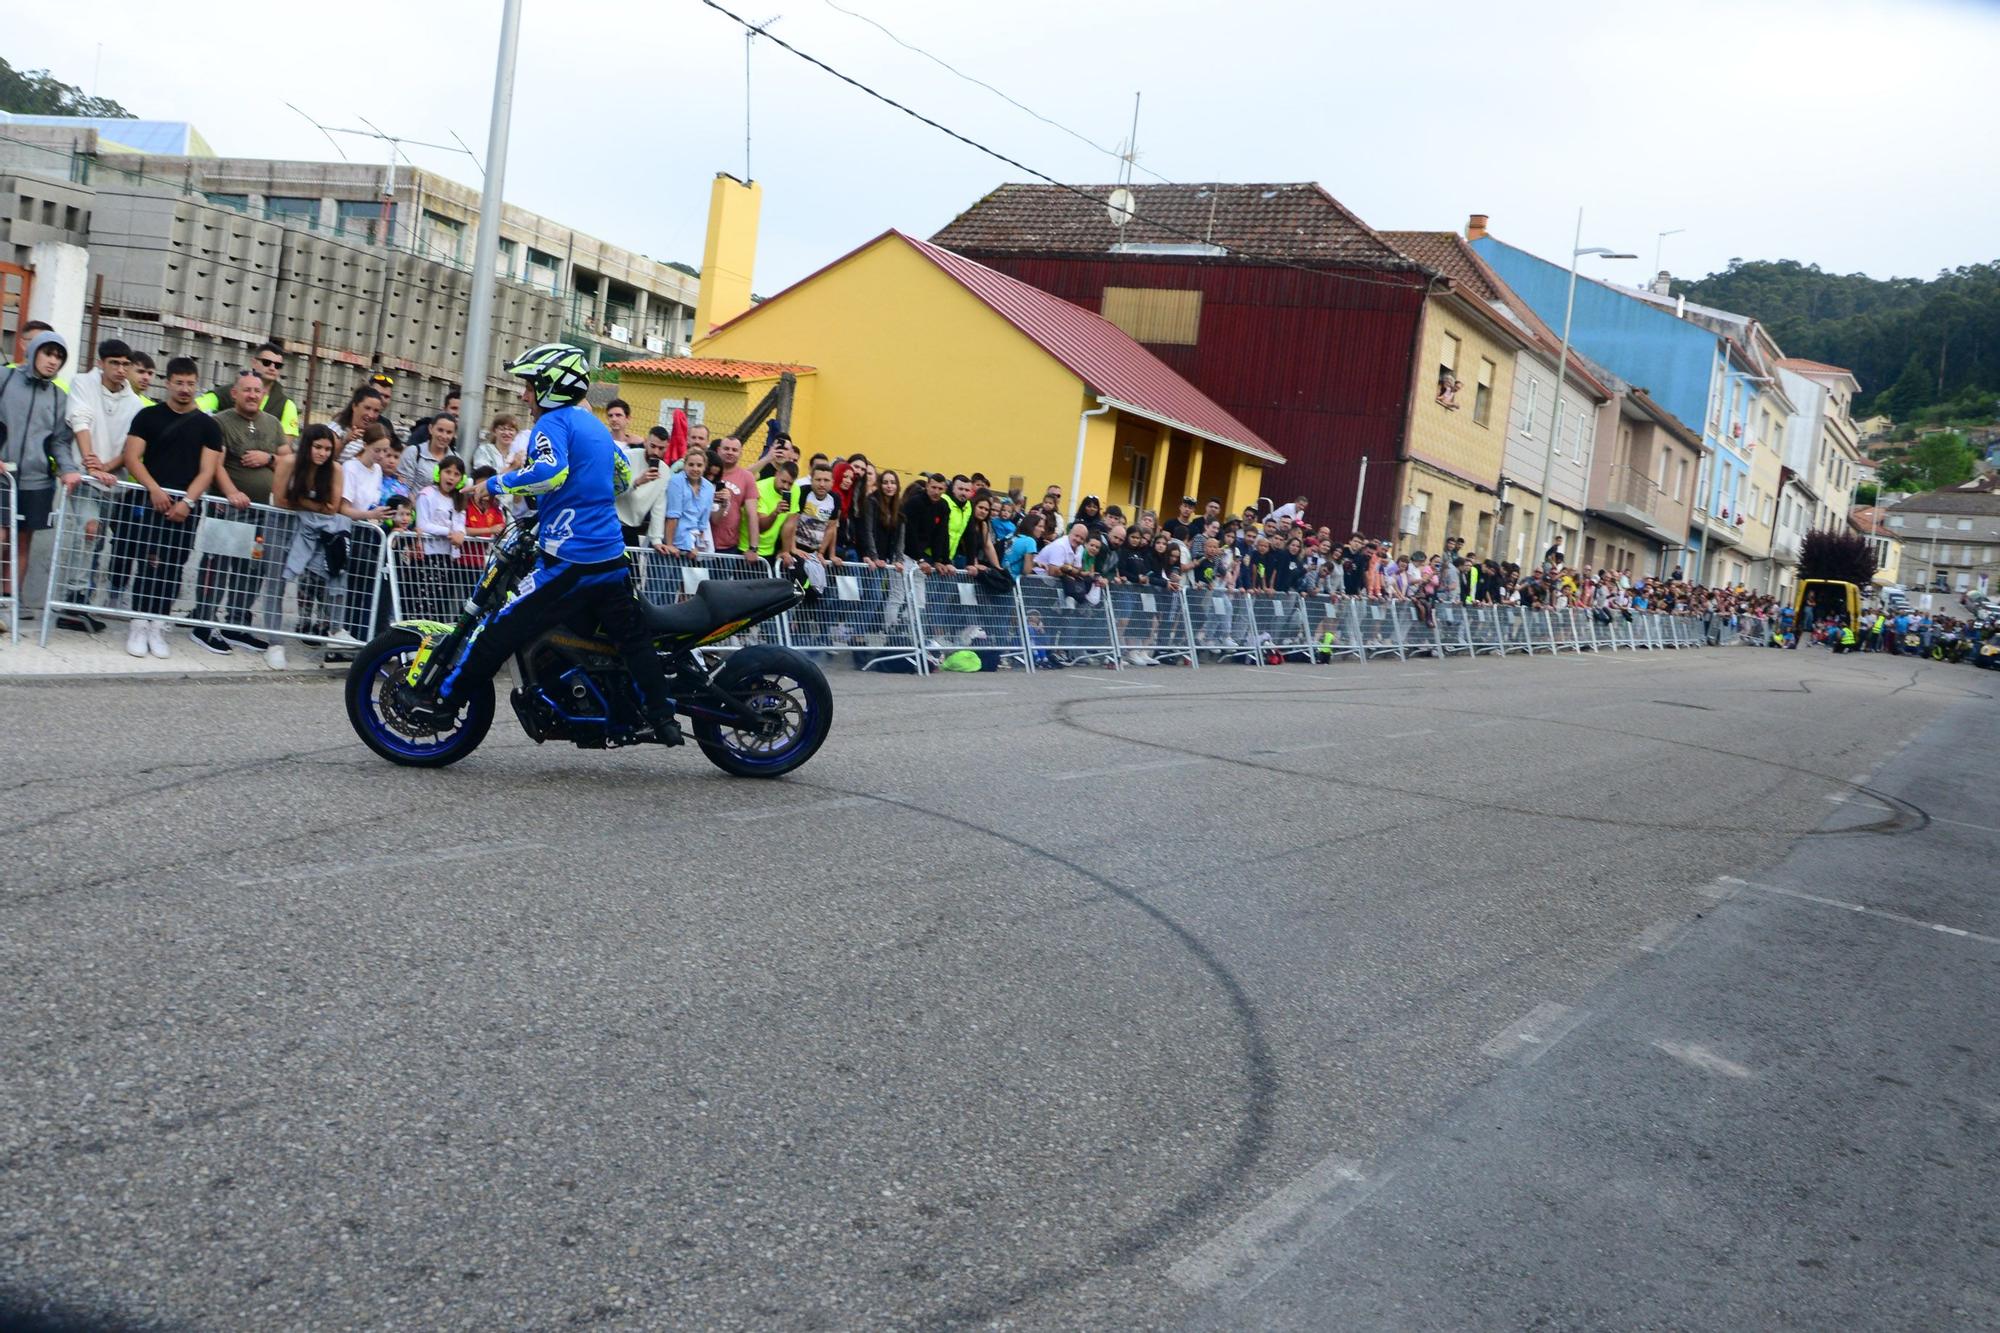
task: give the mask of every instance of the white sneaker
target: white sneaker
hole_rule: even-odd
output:
[[[347,648],[358,647],[362,645],[362,641],[345,629],[340,629],[325,638],[325,643],[331,646]]]
[[[126,648],[128,655],[138,658],[147,657],[149,649],[149,622],[143,618],[134,618],[129,627]]]
[[[170,655],[170,650],[165,638],[163,622],[150,619],[147,623],[147,647],[151,656],[157,659],[167,659]]]
[[[285,648],[282,643],[274,643],[265,653],[265,660],[268,667],[275,670],[284,670],[288,664]]]

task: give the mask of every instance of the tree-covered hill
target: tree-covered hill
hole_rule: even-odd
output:
[[[1960,267],[1928,280],[1909,278],[1877,279],[1864,274],[1834,274],[1794,260],[1734,261],[1724,270],[1674,288],[1690,300],[1752,316],[1764,322],[1788,354],[1849,367],[1862,383],[1864,412],[1882,411],[1905,421],[1932,404],[1963,403],[1966,416],[1991,415],[1994,396],[2000,393],[2000,261]]]

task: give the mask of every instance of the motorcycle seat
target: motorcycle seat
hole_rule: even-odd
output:
[[[800,600],[799,590],[790,580],[779,579],[727,580],[708,579],[702,582],[690,598],[672,605],[645,604],[644,619],[649,637],[699,640],[730,624],[765,619],[789,609]]]

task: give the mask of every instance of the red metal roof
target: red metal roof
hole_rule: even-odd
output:
[[[1255,433],[1124,332],[1096,314],[948,250],[892,229],[823,268],[820,273],[882,243],[907,244],[1074,374],[1098,397],[1130,413],[1239,450],[1276,466],[1286,459]],[[739,316],[735,322],[750,319],[814,279],[816,272]]]
[[[784,373],[811,373],[814,367],[784,363],[771,363],[703,357],[670,357],[641,359],[606,363],[606,368],[634,372],[723,381],[738,381],[775,378]]]
[[[1800,372],[1811,373],[1815,372],[1852,377],[1853,373],[1851,369],[1804,358],[1786,357],[1778,360],[1778,365]]]

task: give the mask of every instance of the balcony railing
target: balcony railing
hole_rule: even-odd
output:
[[[1658,517],[1662,493],[1653,480],[1635,469],[1623,465],[1613,466],[1608,479],[1607,500],[1649,517]]]

